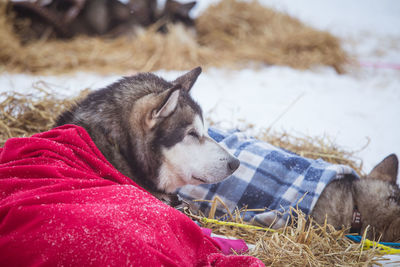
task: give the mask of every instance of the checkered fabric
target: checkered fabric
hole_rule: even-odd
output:
[[[209,212],[212,204],[208,202],[191,202],[196,199],[211,200],[216,196],[220,197],[230,210],[232,212],[236,207],[241,208],[245,206],[249,209],[257,209],[264,208],[266,211],[247,211],[244,219],[249,221],[253,219],[258,223],[269,226],[274,222],[275,228],[283,225],[289,216],[290,207],[298,207],[306,214],[310,214],[323,190],[331,181],[347,177],[353,179],[358,177],[355,171],[348,166],[331,164],[320,159],[316,160],[305,158],[298,155],[253,138],[242,132],[224,132],[211,127],[208,134],[239,159],[241,164],[238,170],[229,178],[218,184],[206,184],[197,186],[189,185],[179,189],[178,194],[205,214]],[[216,216],[220,216],[227,213],[222,205],[218,205]]]

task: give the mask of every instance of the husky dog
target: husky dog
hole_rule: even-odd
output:
[[[55,125],[74,124],[85,128],[99,149],[110,163],[118,170],[148,191],[168,204],[173,205],[177,204],[174,192],[178,188],[188,184],[215,183],[221,181],[233,173],[240,164],[238,160],[208,136],[200,106],[189,95],[190,90],[201,72],[202,68],[198,67],[170,82],[150,73],[142,73],[122,79],[106,88],[93,92],[69,110],[60,115]]]
[[[385,241],[396,241],[400,240],[400,191],[399,187],[396,183],[398,171],[398,157],[392,153],[376,166],[367,176],[360,179],[341,179],[331,182],[325,189],[316,204],[311,215],[317,223],[322,224],[325,220],[336,228],[347,227],[351,227],[355,232],[363,233],[366,227],[371,227],[367,233],[367,237],[371,239],[376,239],[380,238]]]

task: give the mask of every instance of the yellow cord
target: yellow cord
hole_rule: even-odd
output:
[[[391,248],[391,247],[380,244],[376,242],[371,241],[367,239],[365,239],[363,245],[363,249],[367,249],[374,248],[374,247],[378,248],[381,253],[384,254],[400,254],[400,249]]]
[[[201,220],[205,223],[210,223],[222,225],[239,227],[244,228],[261,230],[273,232],[276,232],[276,230],[268,228],[259,227],[257,226],[244,224],[231,222],[219,221],[219,220],[204,218],[204,216]]]

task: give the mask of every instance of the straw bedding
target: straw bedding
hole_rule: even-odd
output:
[[[298,20],[289,16],[264,7],[255,0],[250,3],[231,0],[227,0],[209,8],[198,18],[197,27],[199,34],[199,42],[225,54],[234,55],[237,61],[260,61],[268,64],[281,65],[287,65],[296,68],[304,69],[314,65],[328,65],[333,67],[339,72],[343,71],[342,66],[346,57],[340,46],[338,39],[327,32],[319,31],[305,25]]]
[[[29,27],[29,23],[14,20],[7,11],[6,3],[0,3],[0,63],[4,70],[11,71],[47,74],[55,74],[81,70],[107,73],[111,72],[124,73],[136,71],[151,71],[159,69],[183,70],[199,65],[206,67],[219,66],[237,68],[246,65],[272,64],[289,66],[305,70],[319,64],[331,66],[338,72],[343,72],[343,66],[347,59],[338,39],[327,32],[319,31],[305,25],[296,19],[262,6],[257,2],[243,2],[236,0],[223,0],[216,5],[211,6],[196,19],[195,32],[180,25],[169,25],[169,34],[157,33],[157,24],[141,31],[134,36],[128,36],[111,39],[80,36],[70,40],[39,40],[22,44],[12,25],[18,23],[21,34]]]
[[[7,139],[13,137],[21,137],[30,136],[36,133],[46,131],[53,127],[57,115],[75,103],[75,99],[64,99],[56,98],[54,92],[51,93],[46,89],[47,85],[43,82],[39,82],[33,86],[31,94],[22,94],[15,92],[6,92],[0,93],[0,146],[3,146]],[[88,90],[83,90],[78,98],[82,97],[87,94]]]
[[[237,224],[234,226],[221,225],[212,221],[204,219],[204,217],[194,215],[188,212],[189,216],[200,221],[203,227],[207,227],[212,229],[213,233],[244,239],[249,244],[254,244],[255,248],[250,250],[249,254],[262,260],[268,266],[367,266],[377,263],[378,256],[376,250],[371,250],[363,251],[360,244],[356,244],[347,239],[343,230],[337,231],[329,224],[317,225],[308,223],[303,213],[299,210],[292,210],[292,223],[287,225],[283,228],[276,231],[267,228],[261,229],[255,229],[247,227],[243,227],[242,215],[246,210],[236,211],[233,221]]]
[[[330,265],[343,266],[366,266],[376,261],[377,250],[362,251],[360,244],[355,244],[344,238],[344,231],[336,231],[330,225],[312,226],[306,223],[305,215],[299,211],[292,211],[297,215],[293,217],[291,224],[276,232],[245,228],[237,226],[227,226],[203,221],[201,216],[194,215],[188,211],[188,215],[201,222],[206,227],[212,228],[214,233],[240,238],[251,244],[255,244],[255,249],[251,250],[250,254],[259,258],[268,266],[284,266],[288,265],[303,266],[326,266]],[[50,89],[42,82],[35,85],[31,94],[23,95],[13,92],[4,93],[0,94],[0,147],[9,137],[24,136],[29,136],[35,133],[47,130],[51,128],[58,114],[73,104],[78,99],[63,99],[55,97],[56,93]],[[294,137],[284,133],[273,133],[266,131],[260,133],[258,137],[274,144],[312,158],[322,157],[327,161],[353,165],[357,171],[361,171],[361,163],[356,160],[351,152],[347,152],[339,148],[327,139],[306,137]],[[243,223],[242,216],[246,210],[236,211],[230,221]],[[88,93],[84,90],[78,98],[82,97]],[[214,205],[218,205],[217,200]]]

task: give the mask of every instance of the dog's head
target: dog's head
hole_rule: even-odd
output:
[[[398,157],[392,153],[381,162],[364,178],[357,182],[355,188],[356,198],[355,198],[362,217],[364,231],[367,224],[371,227],[367,233],[367,238],[376,239],[380,238],[385,241],[396,241],[400,240],[400,190],[398,185],[396,184],[398,171]]]
[[[145,145],[155,151],[149,151],[148,155],[158,156],[160,165],[157,176],[152,179],[158,190],[170,193],[187,184],[215,183],[221,181],[233,173],[239,167],[239,161],[222,147],[208,136],[207,129],[204,123],[202,111],[198,104],[190,97],[189,92],[201,72],[201,68],[196,68],[171,82],[165,84],[168,88],[148,94],[140,98],[134,106],[131,113],[130,122],[142,131],[141,138],[145,140]],[[142,159],[146,161],[151,159]]]

